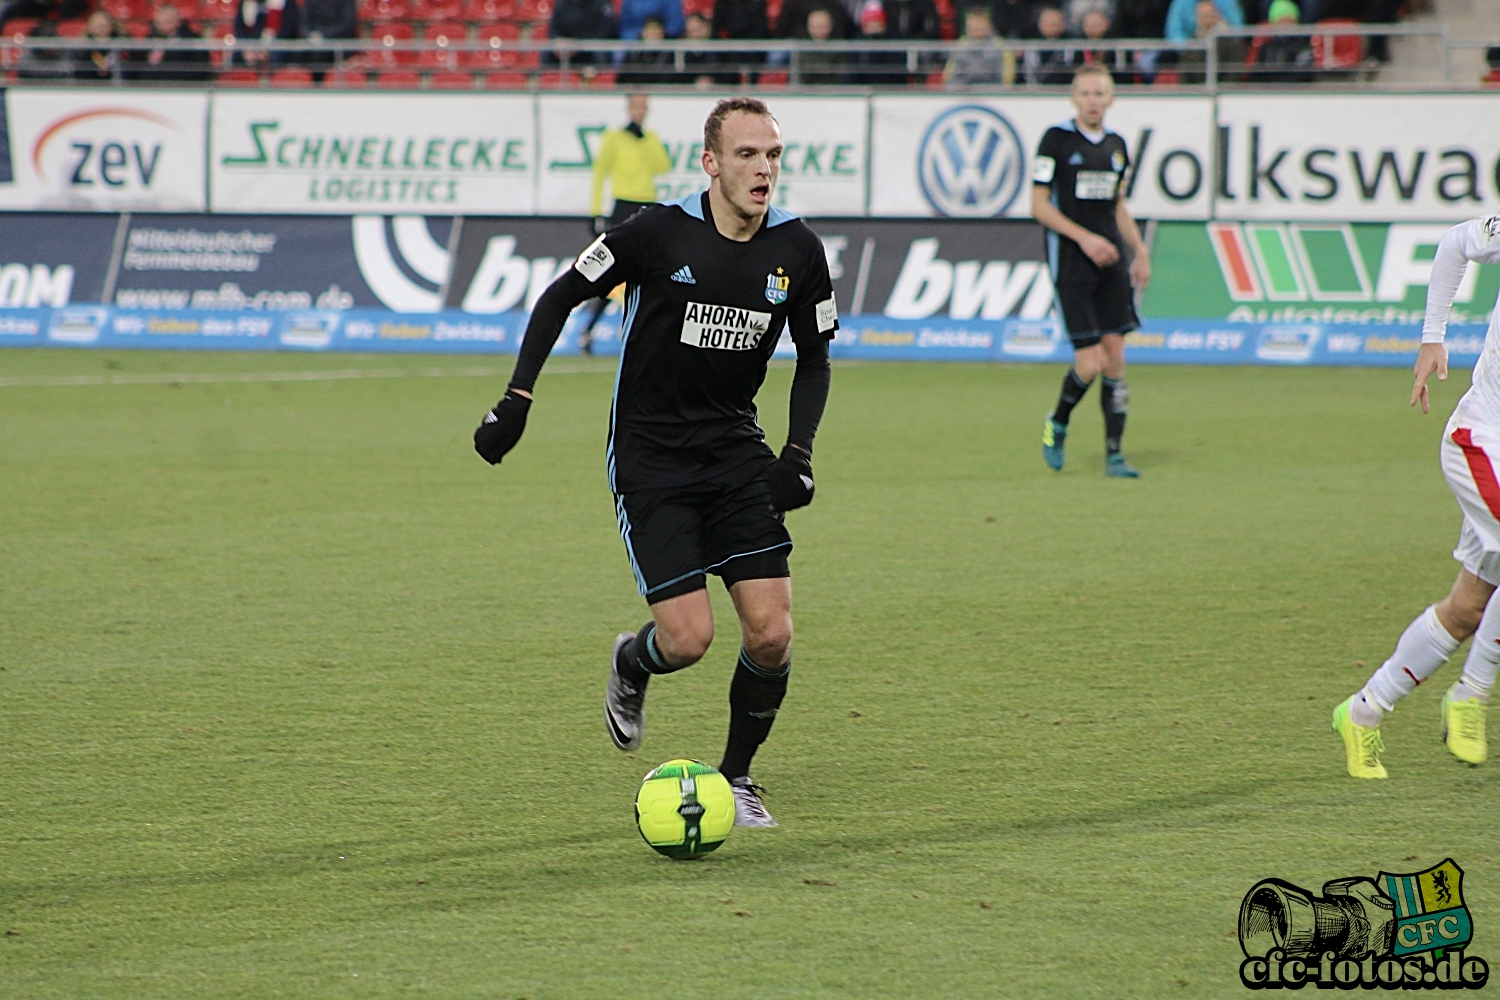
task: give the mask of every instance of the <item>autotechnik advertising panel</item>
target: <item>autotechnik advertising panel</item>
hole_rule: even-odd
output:
[[[531,306],[592,238],[584,219],[391,216],[7,215],[0,218],[0,344],[428,352],[510,352],[517,349]],[[1431,258],[1444,223],[1161,222],[1148,225],[1155,277],[1142,298],[1143,328],[1129,337],[1133,359],[1140,362],[1409,365],[1416,354]],[[858,219],[816,219],[842,315],[834,356],[891,360],[1062,361],[1071,351],[1057,322],[1041,227],[1027,220]],[[1482,347],[1489,307],[1500,288],[1500,269],[1472,267],[1459,293],[1448,340],[1455,364],[1471,364]],[[619,306],[614,302],[594,330],[594,350],[602,355],[618,351]],[[566,327],[558,352],[576,351],[580,312]]]

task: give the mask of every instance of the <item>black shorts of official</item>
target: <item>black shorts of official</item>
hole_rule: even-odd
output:
[[[1090,261],[1063,262],[1054,278],[1058,307],[1066,329],[1075,350],[1098,345],[1104,335],[1129,333],[1139,327],[1127,261],[1123,253],[1121,259],[1109,267],[1099,268]]]
[[[706,574],[719,575],[726,587],[743,580],[790,577],[787,558],[793,544],[784,524],[784,515],[771,506],[769,489],[763,476],[739,486],[709,485],[698,487],[640,491],[616,495],[617,519],[640,594],[652,604],[706,587]]]

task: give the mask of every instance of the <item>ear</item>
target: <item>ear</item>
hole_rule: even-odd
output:
[[[706,174],[712,178],[717,178],[719,175],[719,169],[716,158],[711,151],[705,148],[701,157],[701,164]]]

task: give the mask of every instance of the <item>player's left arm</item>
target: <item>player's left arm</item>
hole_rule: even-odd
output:
[[[1137,226],[1127,207],[1123,190],[1117,194],[1116,207],[1116,219],[1117,227],[1132,252],[1132,261],[1130,267],[1131,284],[1138,289],[1144,289],[1150,281],[1151,269],[1148,250]]]
[[[807,263],[807,278],[788,316],[788,324],[798,354],[790,395],[787,443],[767,473],[774,506],[781,510],[795,509],[811,503],[815,490],[811,462],[814,439],[825,408],[831,384],[829,345],[838,328],[837,307],[820,240]]]

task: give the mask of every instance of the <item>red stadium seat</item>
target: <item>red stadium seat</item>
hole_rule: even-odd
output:
[[[444,23],[429,25],[423,32],[423,40],[434,43],[440,48],[419,53],[416,65],[425,68],[452,70],[457,68],[459,54],[455,48],[467,40],[467,26],[462,24]]]
[[[3,33],[15,41],[21,41],[26,36],[40,23],[39,19],[31,18],[13,18],[3,23]]]
[[[528,80],[526,74],[517,72],[491,72],[484,77],[485,89],[494,89],[505,90],[526,88]]]
[[[401,71],[381,73],[377,80],[377,87],[384,89],[419,89],[421,82],[421,76],[415,72]]]
[[[407,0],[363,0],[359,8],[360,20],[380,24],[385,22],[400,21],[406,18],[409,13],[409,6]]]
[[[135,19],[147,19],[150,15],[150,7],[147,0],[102,0],[98,8],[109,14],[117,20],[124,21]]]
[[[545,22],[550,18],[552,7],[550,0],[516,0],[514,18],[519,21],[526,22]]]
[[[230,70],[219,73],[218,84],[224,87],[260,87],[261,79],[259,72],[250,70]]]
[[[396,44],[415,40],[415,31],[410,24],[398,22],[377,24],[372,32],[372,39],[381,43],[385,49],[365,53],[368,64],[381,69],[410,66],[417,62],[419,55],[416,51],[395,49]]]
[[[759,77],[759,85],[762,87],[773,88],[787,86],[789,79],[789,74],[784,71],[773,71],[761,73]]]
[[[520,38],[521,32],[517,25],[510,23],[501,23],[480,27],[477,40],[489,46],[481,50],[464,53],[464,65],[475,69],[497,71],[518,68],[532,68],[539,64],[538,53],[517,51],[513,46]]]
[[[86,27],[86,19],[70,19],[58,21],[57,26],[58,37],[73,38],[81,37]]]
[[[239,5],[231,0],[200,0],[198,14],[199,18],[210,21],[232,21],[235,16],[235,8]]]
[[[463,17],[471,22],[484,23],[513,19],[515,10],[513,0],[467,0]]]
[[[350,70],[339,72],[329,73],[324,77],[324,87],[340,89],[360,89],[368,86],[368,78],[364,72]]]
[[[270,83],[271,87],[300,89],[314,87],[314,80],[311,72],[305,69],[291,68],[275,70],[270,76]]]
[[[616,73],[612,71],[597,72],[589,82],[590,86],[600,89],[611,88],[616,84]]]
[[[1361,35],[1316,35],[1311,40],[1315,68],[1322,70],[1346,70],[1359,67],[1364,59],[1364,41]],[[1318,26],[1356,25],[1355,20],[1330,18],[1317,21]]]
[[[579,87],[583,79],[576,73],[570,72],[566,74],[559,72],[547,72],[540,75],[540,87],[548,89],[571,89]]]
[[[458,20],[462,17],[463,7],[463,0],[413,0],[409,16],[414,20],[432,23]]]
[[[531,24],[527,34],[528,39],[539,41],[548,39],[549,35],[549,23],[546,21],[539,21]]]
[[[681,5],[684,16],[696,14],[711,20],[714,6],[714,0],[683,0]]]
[[[474,78],[471,74],[456,72],[436,72],[429,77],[429,84],[432,89],[473,89],[474,83]]]
[[[1488,89],[1500,87],[1500,69],[1491,69],[1481,80],[1481,86]]]

